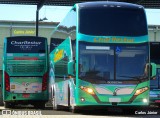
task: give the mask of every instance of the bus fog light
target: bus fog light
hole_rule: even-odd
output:
[[[149,101],[147,99],[143,99],[143,102],[146,103]]]
[[[83,103],[85,100],[84,98],[80,98],[80,99]]]

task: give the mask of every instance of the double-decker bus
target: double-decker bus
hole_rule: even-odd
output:
[[[33,107],[40,108],[44,108],[45,104],[48,100],[49,96],[48,95],[48,52],[47,39],[42,37],[26,36],[18,36],[16,37],[8,37],[4,39],[4,44],[3,65],[3,96],[4,106],[7,108],[13,107],[17,104],[31,104],[35,106]]]
[[[156,76],[152,78],[151,77],[150,84],[150,104],[154,104],[159,106],[160,108],[160,57],[159,53],[160,47],[160,42],[150,42],[150,59],[151,63],[155,63],[156,65],[156,69],[157,67],[156,72]]]
[[[54,109],[58,109],[62,106],[67,106],[74,112],[81,107],[106,106],[124,106],[128,105],[133,106],[139,105],[140,106],[144,106],[149,104],[149,77],[154,75],[155,67],[153,66],[150,72],[149,48],[147,24],[145,12],[142,6],[133,4],[117,2],[87,2],[85,3],[80,3],[75,5],[53,32],[51,39],[57,38],[63,40],[64,40],[60,45],[50,52],[50,83],[51,97]]]

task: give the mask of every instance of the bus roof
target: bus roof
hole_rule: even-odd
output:
[[[120,8],[120,7],[123,8],[129,8],[134,9],[143,8],[143,6],[135,4],[128,3],[122,2],[115,2],[101,1],[97,1],[95,2],[89,2],[79,3],[78,6],[83,9],[83,8],[87,8],[85,7],[90,8],[96,8],[104,6],[104,7],[108,7],[108,8],[110,7],[115,8],[113,7],[117,8],[115,7]]]

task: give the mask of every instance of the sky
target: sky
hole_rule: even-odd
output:
[[[36,21],[36,6],[34,5],[7,5],[1,4],[0,7],[0,20],[4,20],[23,21]],[[39,19],[43,19],[45,16],[48,19],[47,22],[59,22],[64,18],[67,13],[71,8],[72,7],[66,6],[43,6],[40,10],[39,15]],[[160,9],[144,9],[146,10],[147,20],[149,25],[160,25]]]
[[[0,20],[10,20],[27,21],[36,21],[36,6],[34,5],[6,5],[2,4],[1,6],[0,4]],[[71,8],[72,7],[62,6],[44,6],[40,9],[39,14],[39,20],[40,18],[43,19],[45,17],[47,17],[48,20],[47,21],[59,22],[64,17]]]

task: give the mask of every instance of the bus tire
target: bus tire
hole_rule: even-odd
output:
[[[70,109],[71,112],[74,113],[78,113],[79,111],[79,109],[75,106],[71,106]]]
[[[70,109],[71,103],[71,102],[70,99],[71,101],[70,96],[70,88],[68,84],[68,106]]]
[[[10,108],[11,106],[12,105],[8,102],[4,102],[4,107],[6,108]]]
[[[15,103],[10,103],[10,108],[15,108]]]
[[[34,108],[37,109],[45,109],[45,102],[41,101],[39,102],[34,104]]]
[[[3,101],[4,100],[0,101],[0,106],[3,106],[4,105]]]

